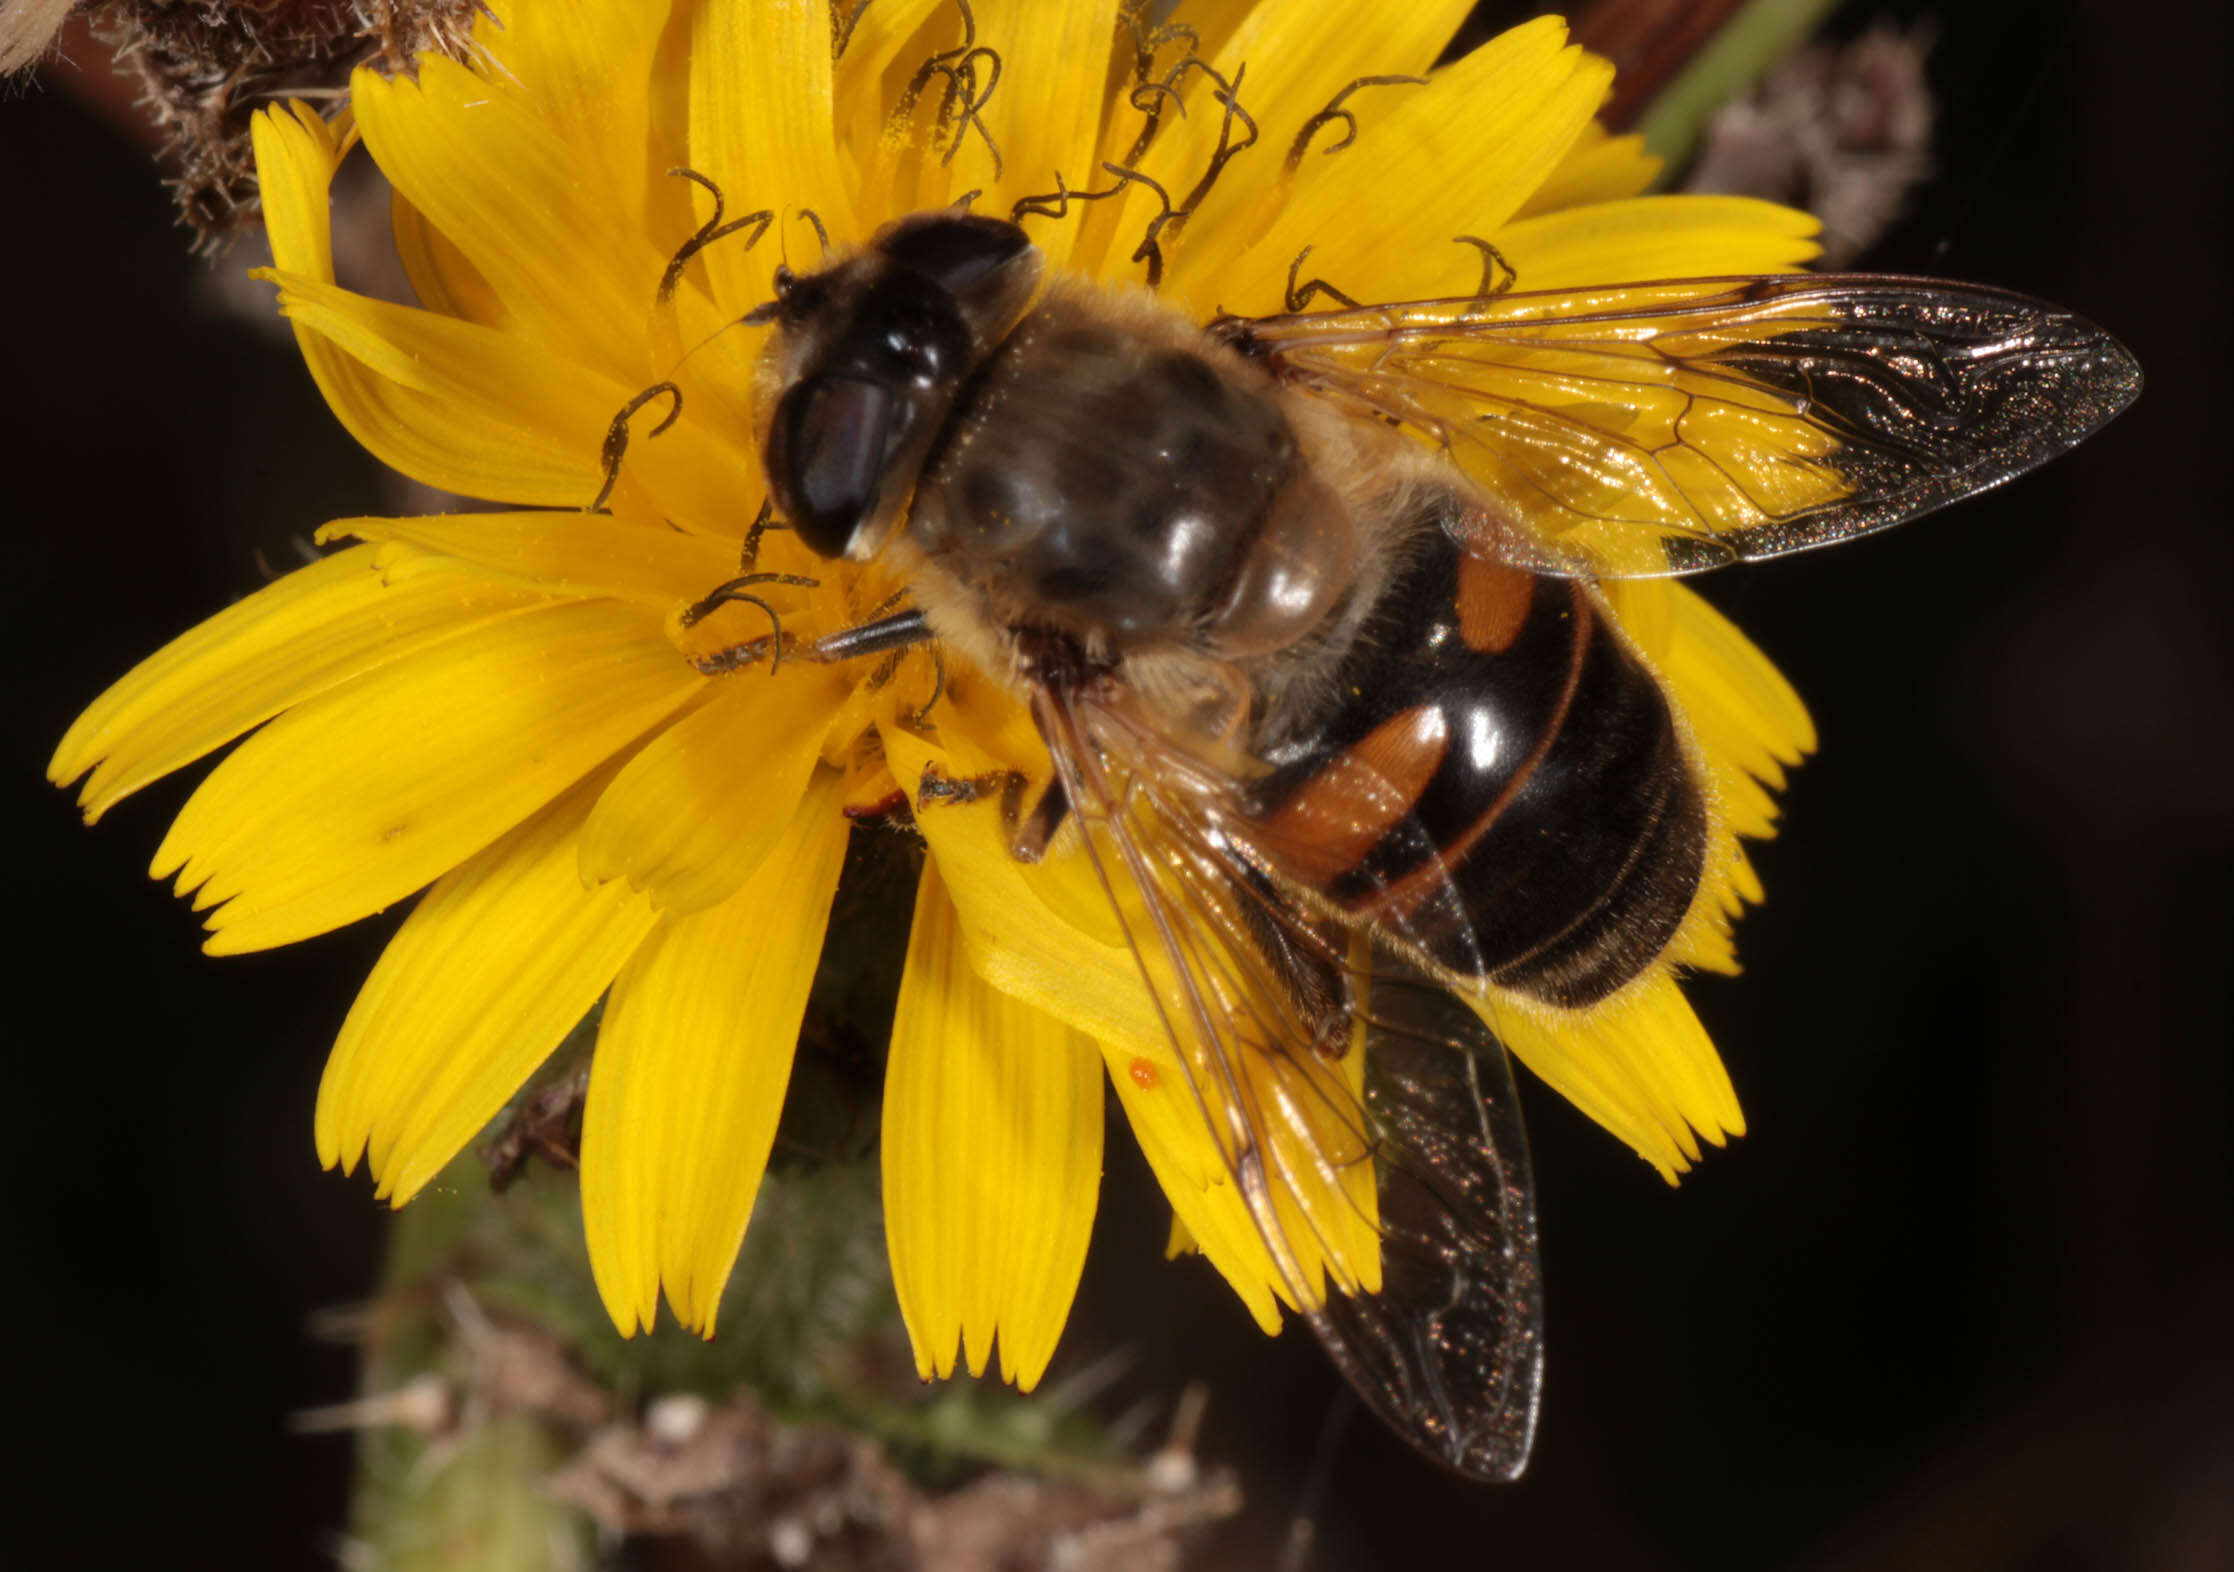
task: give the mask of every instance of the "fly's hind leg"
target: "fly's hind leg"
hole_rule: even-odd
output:
[[[917,787],[914,806],[919,813],[938,807],[968,805],[998,795],[1003,823],[1009,835],[1011,856],[1021,863],[1035,864],[1043,858],[1048,845],[1068,814],[1068,797],[1059,779],[1050,782],[1027,815],[1021,810],[1030,779],[1014,769],[998,769],[967,777],[949,777],[935,764],[927,765]]]
[[[973,804],[998,795],[1004,824],[1013,833],[1019,824],[1024,793],[1030,784],[1027,776],[1012,769],[997,769],[966,777],[948,776],[936,763],[926,765],[918,784],[914,805],[919,812],[935,807]]]

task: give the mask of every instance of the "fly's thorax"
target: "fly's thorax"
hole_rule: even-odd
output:
[[[1281,649],[1304,638],[1338,600],[1354,565],[1356,533],[1341,498],[1314,475],[1276,391],[1256,368],[1155,303],[1075,284],[1054,288],[968,381],[922,469],[908,528],[916,547],[981,598],[984,616],[1004,625],[1059,631],[1108,659],[1185,649],[1239,659]]]

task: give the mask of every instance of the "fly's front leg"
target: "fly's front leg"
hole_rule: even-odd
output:
[[[681,626],[689,629],[723,605],[735,602],[754,605],[768,618],[772,631],[762,640],[751,641],[754,646],[764,646],[770,658],[771,672],[775,671],[794,644],[787,641],[777,611],[764,599],[747,591],[755,585],[774,584],[812,589],[819,587],[820,580],[790,573],[763,572],[743,574],[721,585],[681,613]],[[757,658],[759,651],[745,660],[734,659],[738,651],[749,646],[734,646],[695,661],[701,671],[714,672],[707,662],[719,662],[718,671],[733,670]]]
[[[764,659],[799,658],[827,664],[900,649],[931,641],[934,637],[920,610],[910,609],[834,632],[804,644],[787,639],[778,626],[767,635],[692,658],[693,665],[704,674],[717,675],[742,669]],[[708,599],[758,600],[742,593],[729,593],[747,580],[801,582],[796,575],[748,575],[716,590]],[[705,600],[690,610],[713,609]]]

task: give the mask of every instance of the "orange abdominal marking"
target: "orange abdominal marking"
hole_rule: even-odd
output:
[[[1501,653],[1510,648],[1525,622],[1533,597],[1534,576],[1528,572],[1467,553],[1458,560],[1456,604],[1461,637],[1469,648],[1485,654]]]
[[[1440,708],[1421,704],[1382,722],[1353,746],[1333,758],[1260,823],[1265,842],[1279,848],[1292,875],[1321,884],[1329,883],[1358,865],[1410,811],[1441,764],[1450,740],[1445,718]]]

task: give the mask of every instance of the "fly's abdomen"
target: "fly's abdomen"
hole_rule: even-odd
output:
[[[1678,930],[1698,886],[1705,847],[1705,807],[1660,684],[1610,624],[1586,584],[1528,574],[1463,554],[1438,526],[1423,532],[1421,554],[1388,584],[1339,669],[1337,697],[1321,724],[1279,748],[1273,775],[1255,788],[1256,810],[1277,842],[1310,847],[1308,874],[1331,899],[1360,912],[1402,911],[1430,890],[1437,862],[1448,872],[1471,928],[1472,944],[1449,932],[1419,935],[1445,966],[1554,1003],[1579,1007],[1603,998],[1649,965]],[[1360,802],[1360,776],[1378,786],[1377,802]]]

